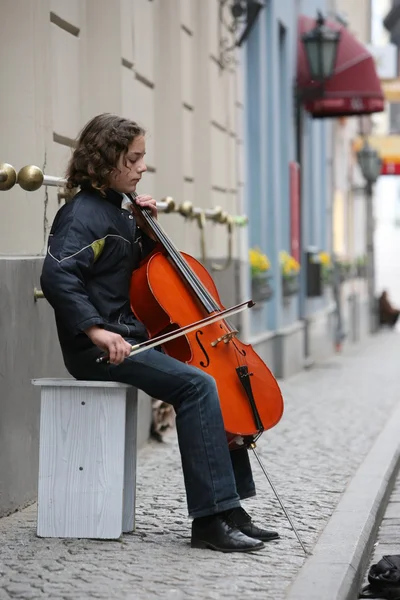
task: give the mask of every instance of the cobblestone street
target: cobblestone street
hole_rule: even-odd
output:
[[[288,588],[305,560],[304,554],[254,456],[252,460],[258,495],[245,505],[257,523],[271,525],[279,530],[282,539],[268,544],[264,550],[253,554],[224,554],[203,550],[190,550],[190,523],[188,519],[176,437],[173,432],[164,443],[151,442],[139,453],[137,508],[137,531],[118,542],[75,540],[38,539],[35,534],[36,514],[35,505],[0,521],[0,600],[12,598],[81,600],[99,598],[120,600],[171,599],[221,599],[284,600]],[[281,383],[285,401],[285,413],[279,425],[262,436],[258,446],[259,453],[307,548],[311,550],[328,521],[347,485],[398,403],[400,380],[398,357],[400,353],[400,335],[395,332],[384,332],[360,346]]]

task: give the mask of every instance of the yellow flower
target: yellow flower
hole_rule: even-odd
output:
[[[249,251],[249,261],[252,275],[255,275],[259,273],[263,273],[269,270],[271,265],[269,260],[267,256],[258,248],[251,248]]]
[[[297,260],[286,251],[281,251],[279,254],[279,259],[283,276],[288,277],[296,275],[300,269],[300,265]]]
[[[331,260],[330,255],[326,252],[320,252],[319,255],[319,257],[321,264],[327,267],[329,267],[331,264]]]

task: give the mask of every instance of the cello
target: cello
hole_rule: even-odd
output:
[[[150,339],[170,339],[162,344],[163,351],[174,358],[203,370],[214,378],[217,385],[224,425],[230,450],[242,445],[252,445],[263,432],[275,426],[283,415],[283,399],[278,383],[267,366],[250,345],[242,342],[237,338],[238,331],[223,317],[224,309],[212,278],[204,266],[191,256],[178,250],[166,234],[158,222],[147,209],[136,206],[134,210],[139,212],[157,239],[158,245],[132,274],[130,286],[131,308],[136,317],[146,327]],[[196,321],[200,322],[195,331],[178,335]],[[206,323],[213,316],[212,324]],[[141,294],[133,293],[139,289]],[[248,306],[255,304],[249,301]]]

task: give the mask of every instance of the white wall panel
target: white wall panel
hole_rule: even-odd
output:
[[[193,36],[188,35],[184,30],[181,30],[181,46],[182,68],[182,101],[193,107],[195,102],[194,95],[193,81],[194,73],[194,57],[193,53],[194,47],[194,41]]]
[[[155,2],[149,2],[149,0],[135,0],[134,5],[133,21],[134,27],[134,55],[135,69],[138,73],[152,82],[154,82],[154,53],[155,43],[154,6]]]
[[[67,166],[72,154],[72,149],[64,145],[52,141],[47,151],[46,165],[44,171],[48,175],[59,177],[64,177],[66,172]],[[64,200],[58,201],[58,188],[48,186],[46,196],[44,187],[42,193],[45,202],[42,215],[43,229],[43,236],[42,243],[44,248],[47,247],[48,235],[55,216],[60,207],[64,204]]]
[[[130,69],[124,66],[121,66],[121,75],[122,97],[122,116],[130,119],[137,120],[137,100],[135,96],[135,89],[136,85],[134,72]]]
[[[216,224],[209,228],[207,238],[207,251],[209,255],[218,258],[222,258],[227,256],[228,240],[227,226],[220,224]],[[229,207],[227,202],[228,194],[216,190],[212,190],[210,198],[211,206],[220,206],[225,211],[229,212]]]
[[[136,190],[138,194],[149,194],[157,200],[161,200],[155,196],[155,182],[156,174],[154,173],[146,172],[143,176],[143,178]]]
[[[187,220],[180,217],[181,221],[179,228],[180,229],[179,240],[179,248],[195,257],[196,259],[200,258],[201,251],[200,240],[200,231],[196,220]],[[195,206],[195,183],[185,181],[183,184],[183,197],[179,199],[175,199],[179,205],[182,202],[190,202]],[[177,234],[176,229],[172,233],[174,242]]]
[[[238,185],[244,185],[246,181],[246,168],[243,144],[236,140],[236,144],[237,148],[236,147],[237,157],[237,179]]]
[[[236,142],[236,138],[231,135],[228,135],[227,140],[227,146],[228,150],[227,155],[227,186],[229,190],[236,189],[237,185],[238,177],[237,152]]]
[[[199,248],[198,227],[195,221],[185,219],[178,214],[174,213],[165,214],[161,213],[159,217],[160,223],[163,228],[178,250],[186,252],[195,256],[199,256]],[[173,198],[178,205],[182,202],[182,198]],[[168,191],[164,194],[168,196]]]
[[[133,41],[133,37],[134,33],[133,28],[133,4],[132,0],[120,0],[121,4],[121,53],[122,57],[132,63],[134,62]]]
[[[240,201],[240,196],[239,192],[232,192],[230,195],[229,201],[228,203],[230,207],[230,211],[229,209],[230,214],[237,215],[242,213]]]
[[[211,112],[211,119],[224,127],[227,125],[227,89],[225,84],[225,80],[227,76],[225,71],[220,69],[218,65],[215,61],[211,60],[209,61],[210,76]]]
[[[1,4],[2,12],[0,20],[0,53],[3,59],[1,70],[0,119],[0,159],[14,166],[17,172],[24,165],[35,164],[43,168],[52,136],[51,123],[51,64],[49,3],[43,1],[39,3],[27,3],[22,0],[2,0]],[[32,193],[25,192],[16,184],[11,190],[1,192],[0,213],[0,254],[10,255],[39,254],[42,248],[44,191]]]
[[[67,146],[60,144],[56,142],[52,141],[50,147],[48,148],[45,172],[46,174],[58,177],[64,177],[66,172],[67,166],[72,154],[73,149]],[[55,188],[49,188],[50,189],[57,189]]]
[[[227,127],[230,132],[236,132],[237,127],[236,118],[236,78],[235,71],[227,70],[224,84],[225,90],[226,105],[227,123],[226,122]]]
[[[220,206],[224,211],[228,211],[229,209],[227,202],[227,197],[228,197],[227,193],[217,190],[212,190],[210,194],[210,206],[214,207],[216,206]],[[222,232],[222,229],[217,228],[219,229],[214,230],[217,232]]]
[[[236,52],[236,57],[239,61],[238,67],[236,69],[236,97],[237,101],[243,105],[245,101],[245,87],[244,68],[242,68],[242,62],[244,62],[243,55]]]
[[[215,58],[219,58],[219,29],[218,31],[219,23],[219,0],[204,0],[209,5],[204,9],[208,11],[209,29],[209,34],[210,46],[209,51]]]
[[[139,81],[135,80],[134,92],[135,112],[134,118],[146,131],[146,162],[151,166],[155,167],[155,160],[154,143],[155,129],[154,120],[155,116],[154,97],[154,89],[150,88]]]
[[[236,122],[236,131],[237,139],[243,142],[244,141],[245,129],[245,113],[244,108],[240,105],[236,105],[235,109],[236,117],[235,124]]]
[[[193,22],[193,14],[196,0],[180,0],[181,23],[190,30],[192,30],[194,25]]]
[[[79,28],[81,27],[81,14],[82,0],[50,0],[50,10],[54,13],[59,17],[68,23],[73,25]]]
[[[184,192],[183,193],[183,198],[180,200],[183,202],[190,202],[194,205],[195,201],[194,188],[195,184],[193,182],[189,182],[185,181],[183,187]],[[206,207],[206,203],[204,206]]]
[[[51,24],[52,86],[52,100],[53,130],[57,133],[74,139],[81,127],[80,99],[79,76],[80,65],[79,54],[79,38],[73,36],[54,24]]]
[[[183,129],[182,106],[182,58],[181,37],[180,0],[171,0],[167,2],[161,1],[157,3],[156,18],[157,32],[154,44],[157,50],[155,92],[155,120],[156,130],[154,134],[156,139],[157,181],[157,193],[164,195],[166,193],[177,198],[181,198],[183,193]]]
[[[191,255],[197,259],[199,259],[201,255],[200,232],[198,225],[196,220],[186,220],[182,223],[183,220],[181,216],[180,232],[180,236],[181,240],[179,246],[182,251],[186,252]],[[174,239],[176,235],[176,229],[173,233]]]
[[[229,153],[227,135],[222,131],[211,125],[211,161],[212,181],[212,185],[224,188],[228,187],[227,167],[229,158],[228,151]]]
[[[81,53],[80,59],[81,85],[82,125],[97,114],[108,112],[120,114],[122,106],[122,97],[120,69],[121,63],[121,8],[119,0],[86,0],[82,3],[85,8],[85,18],[80,39]]]
[[[242,184],[239,184],[237,194],[237,214],[241,214],[242,215],[246,213],[246,204],[245,206],[246,199],[245,190]]]
[[[194,115],[193,111],[183,108],[182,112],[183,124],[183,155],[184,167],[183,172],[184,176],[189,177],[194,177],[193,146],[195,142],[194,137]]]

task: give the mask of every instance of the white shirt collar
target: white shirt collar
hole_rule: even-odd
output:
[[[130,211],[133,204],[131,200],[127,195],[123,193],[122,195],[121,208]]]

